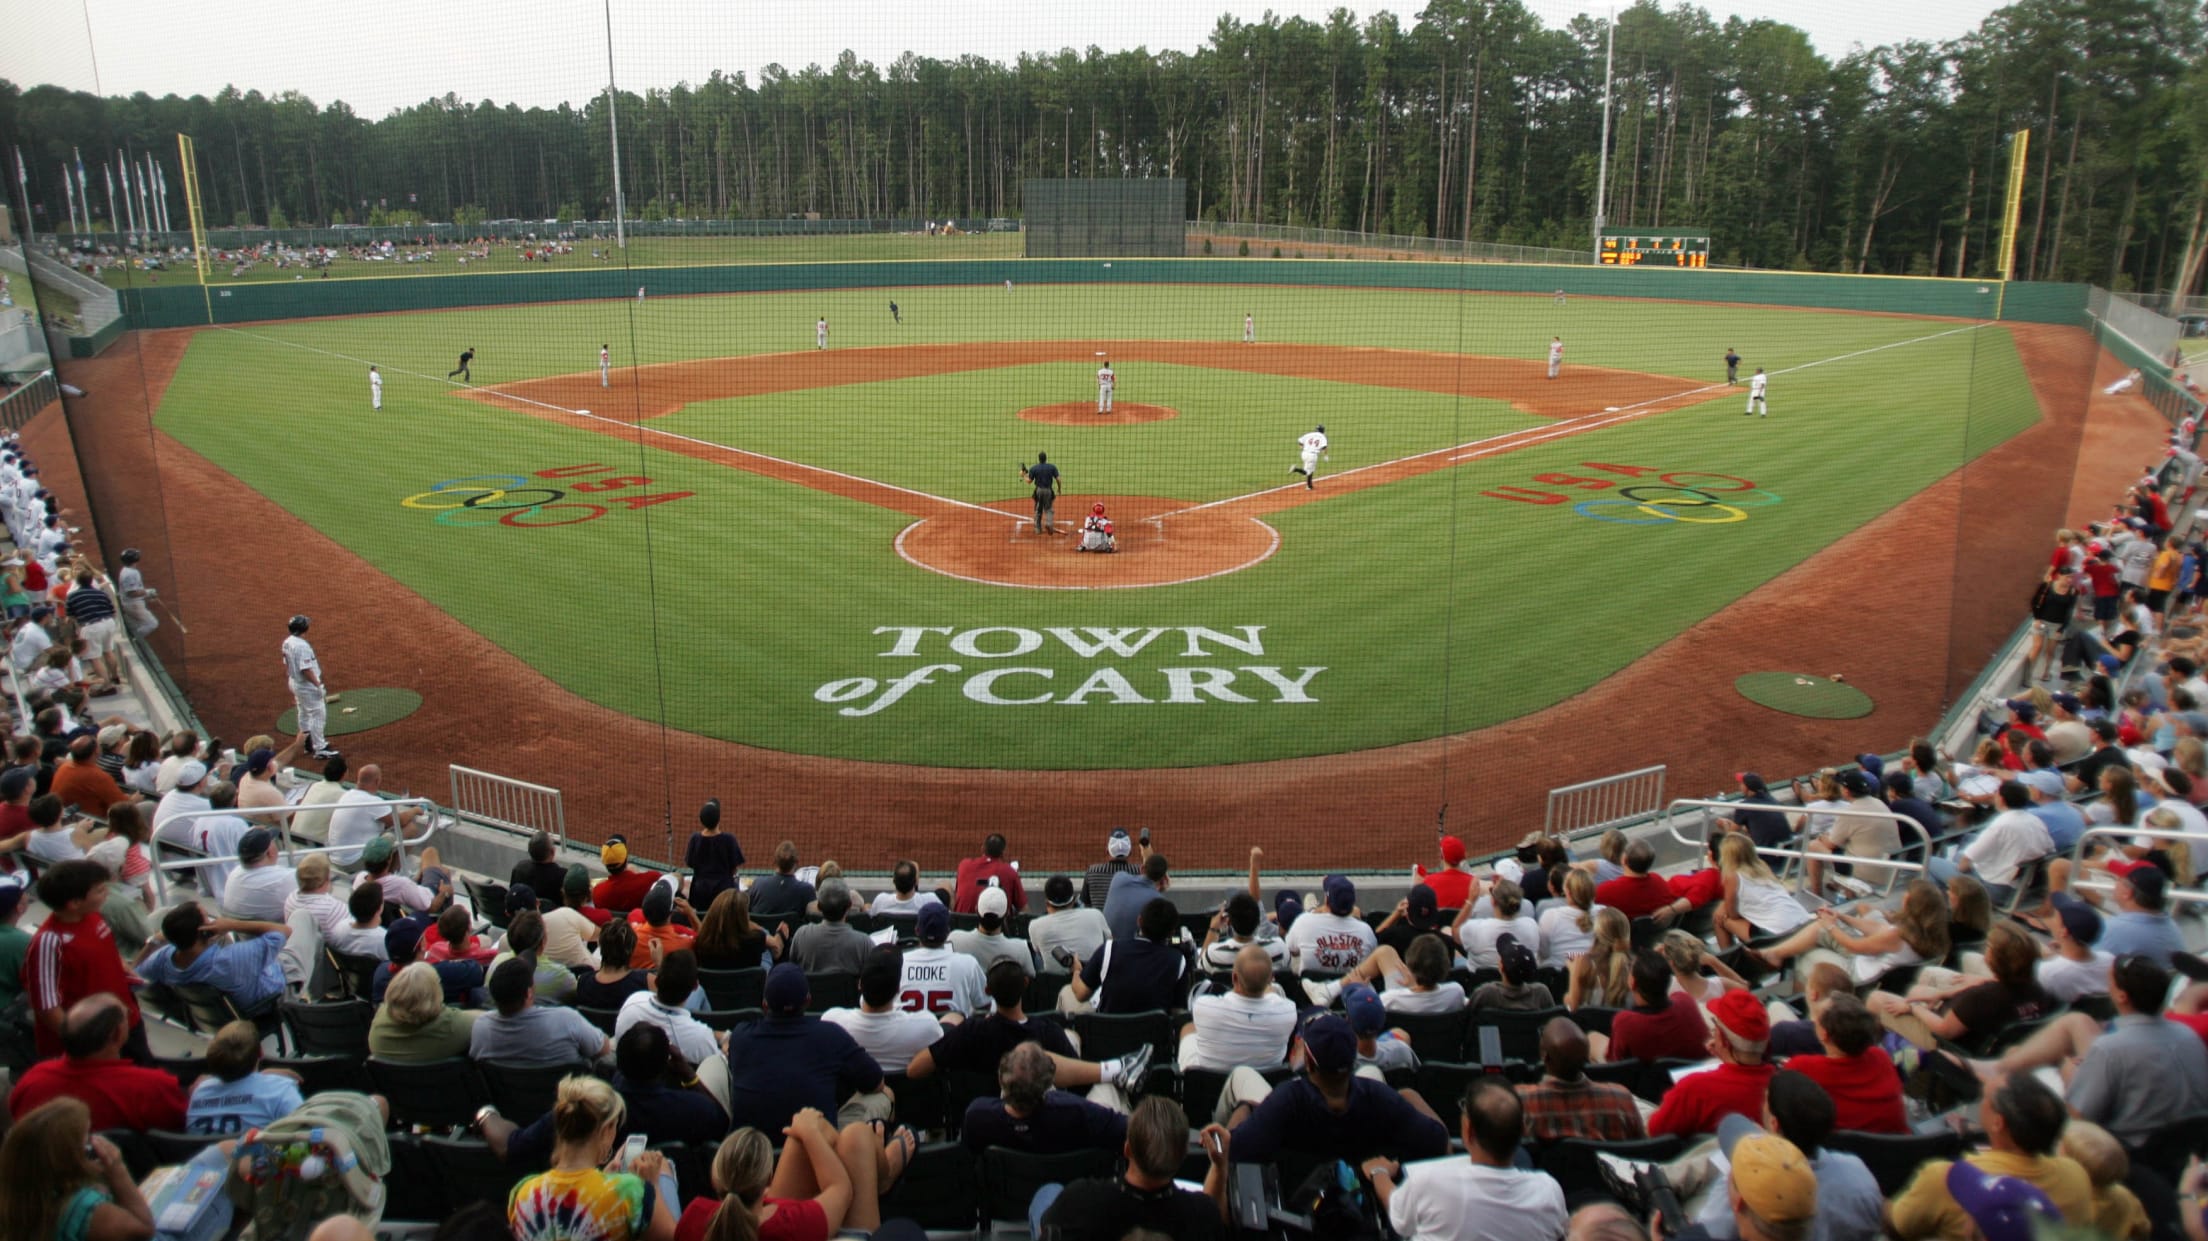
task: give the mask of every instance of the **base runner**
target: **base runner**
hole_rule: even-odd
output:
[[[1307,489],[1313,489],[1316,466],[1322,455],[1328,452],[1329,444],[1324,425],[1320,423],[1315,430],[1300,437],[1297,442],[1301,453],[1301,464],[1297,467],[1292,467],[1291,472],[1305,477]]]
[[[1766,394],[1768,379],[1764,369],[1758,367],[1751,378],[1746,410],[1744,416],[1753,415],[1768,416],[1768,410]]]

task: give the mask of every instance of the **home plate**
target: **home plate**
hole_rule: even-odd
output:
[[[1616,406],[1605,407],[1605,412],[1620,412],[1621,408]]]

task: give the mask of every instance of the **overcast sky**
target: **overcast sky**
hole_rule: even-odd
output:
[[[270,94],[296,88],[321,103],[341,98],[369,117],[451,91],[466,99],[544,105],[583,99],[602,87],[607,69],[605,11],[599,0],[398,0],[370,5],[280,0],[0,0],[0,76],[21,86],[48,83],[86,90],[108,94],[213,94],[228,83]],[[946,60],[970,53],[1009,62],[1020,53],[1089,47],[1193,50],[1204,42],[1221,13],[1256,21],[1267,11],[1322,20],[1332,8],[1347,7],[1361,18],[1387,8],[1410,20],[1425,0],[1387,4],[1342,0],[948,0],[613,0],[613,67],[624,90],[700,81],[716,68],[755,75],[762,65],[830,64],[846,48],[884,68],[906,50]],[[1801,26],[1825,55],[1907,38],[1939,41],[1965,34],[2001,5],[1991,0],[1704,0],[1714,16],[1768,17]],[[1608,7],[1577,0],[1525,0],[1550,26]]]

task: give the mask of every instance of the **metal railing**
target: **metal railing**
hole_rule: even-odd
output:
[[[1595,831],[1639,819],[1664,807],[1663,793],[1668,766],[1661,764],[1549,790],[1543,832],[1547,836]]]
[[[2115,825],[2101,825],[2087,828],[2074,845],[2072,851],[2073,871],[2069,885],[2070,889],[2100,892],[2113,892],[2113,881],[2083,879],[2087,841],[2094,838],[2128,838],[2147,837],[2159,840],[2176,840],[2208,842],[2208,832]],[[2208,903],[2208,889],[2179,887],[2173,883],[2164,890],[2164,900],[2200,901]]]
[[[51,368],[42,372],[0,400],[0,431],[17,432],[38,413],[60,398],[60,385]]]
[[[162,821],[161,828],[182,821],[220,817],[252,818],[296,815],[303,812],[336,811],[336,802],[326,807],[275,806],[182,811]],[[272,825],[283,843],[285,864],[296,867],[298,857],[358,850],[365,844],[299,846],[299,840],[313,841],[311,837],[295,837],[287,818]],[[166,872],[198,869],[211,865],[239,865],[238,858],[207,855],[180,858],[154,864],[157,904],[168,903]],[[413,806],[431,812],[421,836],[398,839],[398,861],[403,862],[407,849],[426,843],[437,832],[436,804],[428,798],[383,799],[382,808],[392,810]],[[180,845],[150,834],[148,848],[186,849],[191,846]],[[221,900],[221,893],[201,893],[209,899]]]
[[[1902,873],[1925,871],[1925,864],[1896,857],[1867,857],[1838,852],[1824,853],[1758,846],[1757,852],[1760,856],[1804,861],[1816,860],[1826,864],[1881,867],[1888,871],[1888,891]],[[1682,834],[1674,816],[1675,811],[1684,808],[1704,811],[1706,820],[1710,811],[1737,813],[1747,803],[1709,799],[1673,799],[1661,811],[1661,821],[1676,842],[1701,850],[1705,849],[1707,838],[1692,838]],[[1921,831],[1923,826],[1906,815],[1890,810],[1862,810],[1845,807],[1811,810],[1802,806],[1788,807],[1776,807],[1780,813],[1854,818],[1896,822],[1898,836],[1904,827]],[[1795,888],[1798,893],[1806,879],[1805,866],[1795,873]],[[1797,840],[1808,823],[1805,817],[1804,827],[1795,829]],[[1770,809],[1755,804],[1750,809]]]
[[[451,789],[451,809],[456,816],[481,824],[524,833],[548,832],[556,845],[565,842],[564,805],[561,790],[454,764],[449,766]]]

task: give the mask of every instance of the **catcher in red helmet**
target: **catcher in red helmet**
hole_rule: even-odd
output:
[[[1116,551],[1116,538],[1112,522],[1106,515],[1105,505],[1099,501],[1093,505],[1091,512],[1083,521],[1080,537],[1072,550],[1078,552],[1101,552],[1108,553]]]

